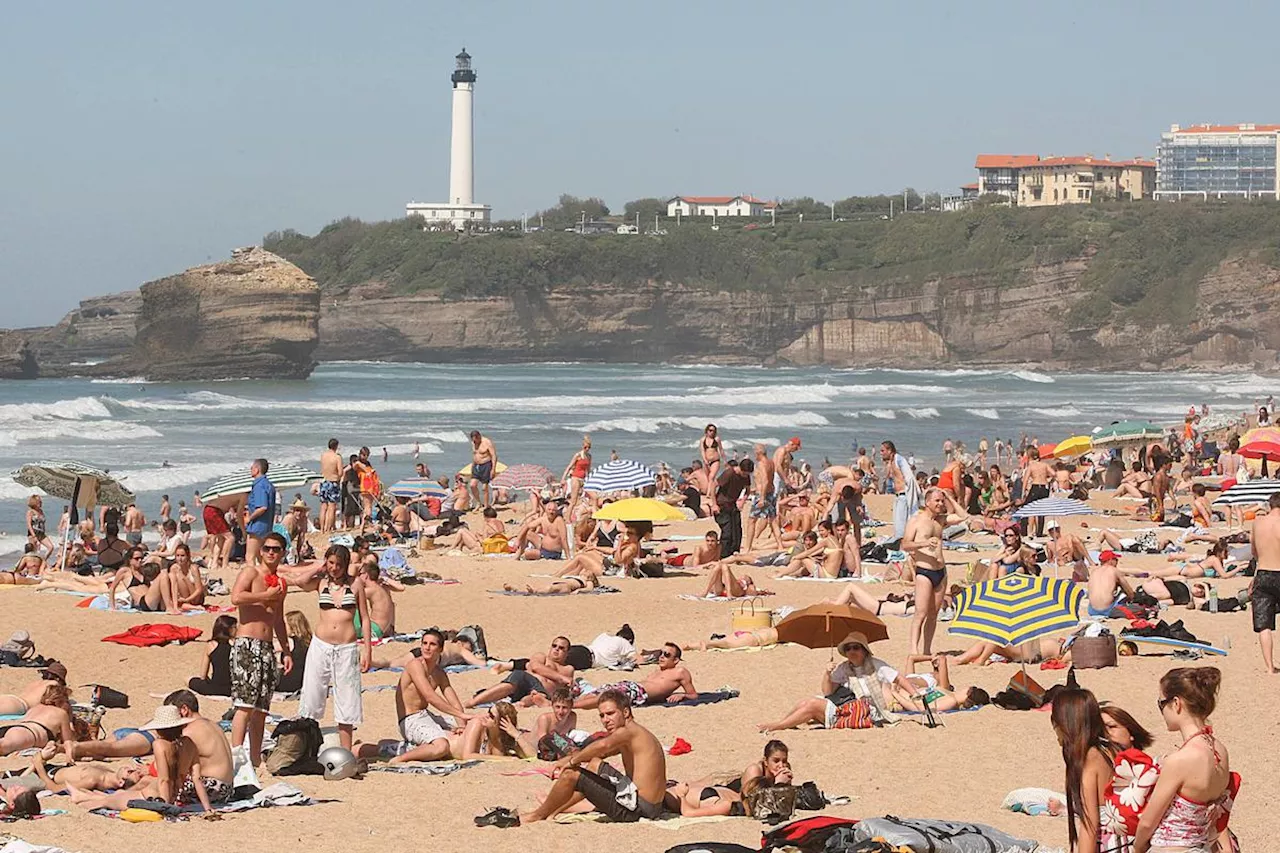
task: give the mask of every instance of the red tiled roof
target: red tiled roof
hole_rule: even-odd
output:
[[[1036,155],[978,154],[976,161],[975,168],[982,169],[1019,168],[1035,164],[1041,159]]]
[[[767,207],[775,207],[775,202],[769,202],[750,196],[677,196],[670,201],[681,201],[693,204],[722,205],[729,204],[739,199],[749,204],[758,204]]]
[[[1073,157],[1064,157],[1046,158],[1028,167],[1092,166],[1115,167],[1119,168],[1128,167],[1155,167],[1154,162],[1141,160],[1115,161],[1103,158],[1096,158],[1085,156],[1077,156]]]
[[[979,187],[977,182],[961,185],[960,189],[965,190],[972,190],[976,191]]]
[[[1280,132],[1280,124],[1262,125],[1253,125],[1249,127],[1242,125],[1221,125],[1200,124],[1180,128],[1172,133],[1179,134],[1233,133],[1269,133]]]

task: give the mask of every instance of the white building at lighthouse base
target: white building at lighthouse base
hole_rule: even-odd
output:
[[[491,222],[491,206],[482,204],[411,202],[406,205],[406,216],[419,216],[423,218],[426,226],[449,224],[453,228],[460,230]]]

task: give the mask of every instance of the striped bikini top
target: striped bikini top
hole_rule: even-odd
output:
[[[331,584],[327,583],[324,587],[320,589],[319,594],[318,607],[323,610],[331,609],[338,607],[345,609],[355,608],[357,604],[357,597],[350,586],[341,587],[342,595],[339,604],[334,603]]]

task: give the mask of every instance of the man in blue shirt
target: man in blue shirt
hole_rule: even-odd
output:
[[[245,528],[246,538],[246,565],[255,565],[264,537],[273,530],[275,508],[277,498],[275,489],[266,476],[269,465],[266,459],[258,458],[251,463],[250,472],[254,479],[247,501],[247,516]]]

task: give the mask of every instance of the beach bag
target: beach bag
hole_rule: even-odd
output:
[[[506,537],[501,534],[493,534],[482,541],[482,552],[485,554],[504,554],[509,552],[509,543]]]
[[[731,616],[731,631],[750,631],[772,627],[772,610],[756,605],[760,598],[752,598],[734,607]]]
[[[838,705],[833,729],[867,729],[875,727],[870,704],[865,698],[857,698]]]
[[[1008,685],[1008,690],[1022,695],[1030,699],[1034,707],[1040,707],[1045,701],[1045,688],[1037,683],[1031,676],[1024,671],[1020,671],[1011,678]]]
[[[103,738],[102,721],[106,712],[106,708],[96,705],[90,705],[72,704],[72,725],[78,740],[96,740]]]
[[[577,745],[565,736],[556,732],[550,732],[537,742],[537,756],[540,761],[557,761],[579,750]]]
[[[106,708],[122,709],[129,707],[129,696],[124,693],[103,685],[91,684],[85,686],[92,688],[91,695],[92,704]]]
[[[1114,634],[1095,637],[1082,636],[1075,639],[1071,648],[1073,665],[1077,668],[1087,669],[1113,667],[1117,665],[1117,643]]]
[[[765,785],[744,796],[746,815],[762,821],[775,823],[790,819],[794,813],[796,804],[796,787],[789,785]]]
[[[796,809],[811,811],[821,811],[829,802],[825,796],[813,781],[797,786]]]
[[[318,722],[308,717],[281,721],[274,731],[276,746],[265,758],[266,767],[275,776],[301,775],[323,775],[324,767],[318,760],[318,755],[323,743],[323,737]]]
[[[779,848],[794,848],[809,853],[821,853],[827,846],[830,837],[856,826],[857,820],[821,815],[796,820],[765,833],[762,838],[761,849],[762,853],[767,853]]]

